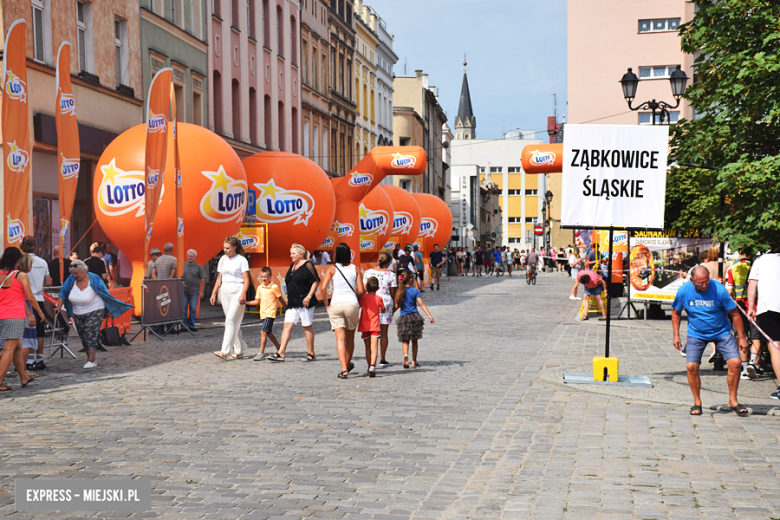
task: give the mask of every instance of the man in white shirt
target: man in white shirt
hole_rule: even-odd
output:
[[[768,349],[770,353],[773,368],[776,374],[780,374],[780,333],[780,247],[772,253],[759,256],[753,263],[748,278],[748,314],[751,319],[755,320],[758,326],[774,341],[775,345],[768,344]],[[775,399],[780,399],[780,385],[777,390],[769,396]],[[760,296],[756,304],[757,292]]]
[[[43,286],[52,286],[50,274],[47,262],[43,259],[35,255],[36,247],[35,237],[31,235],[27,235],[22,240],[21,251],[33,257],[33,266],[28,276],[31,289],[41,309],[44,309]],[[43,361],[44,335],[44,323],[39,316],[36,315],[36,329],[38,345],[37,352],[33,351],[29,352],[26,367],[29,370],[45,370],[46,366]]]

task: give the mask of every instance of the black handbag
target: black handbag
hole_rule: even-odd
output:
[[[117,326],[112,326],[101,330],[101,343],[104,345],[115,346],[120,345],[120,337]]]

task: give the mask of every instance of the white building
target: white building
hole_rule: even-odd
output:
[[[379,17],[375,26],[379,41],[377,48],[377,61],[376,65],[377,82],[376,101],[378,109],[377,120],[378,139],[377,144],[381,146],[388,146],[393,144],[393,68],[398,59],[393,50],[393,35],[387,31],[385,21]]]

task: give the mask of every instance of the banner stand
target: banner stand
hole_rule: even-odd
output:
[[[631,300],[630,269],[629,270],[629,276],[626,285],[626,295],[627,299],[626,302],[621,309],[616,319],[620,319],[623,313],[627,310],[627,319],[632,319],[630,315],[630,309],[633,309],[635,314],[635,319],[638,318],[638,312],[634,304],[635,302]],[[631,233],[627,231],[627,240],[628,262],[624,261],[624,267],[627,262],[630,267],[631,237]],[[644,320],[647,320],[647,303],[645,303],[643,316]],[[625,266],[624,268],[624,275],[625,273]]]
[[[162,341],[177,325],[191,334],[195,335],[189,328],[183,315],[182,295],[183,291],[183,280],[179,278],[173,279],[157,279],[153,280],[147,279],[142,283],[141,288],[143,292],[141,319],[141,329],[131,338],[131,342],[143,333],[143,339],[146,340],[146,334],[147,330]],[[146,299],[151,297],[152,292],[159,294],[155,298],[157,305],[147,305]],[[166,327],[165,331],[161,334],[154,329],[158,327]],[[169,291],[168,284],[173,290]]]

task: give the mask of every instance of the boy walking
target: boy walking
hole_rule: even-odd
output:
[[[284,305],[279,285],[272,283],[272,270],[267,266],[260,269],[260,279],[262,283],[258,288],[257,293],[257,297],[255,300],[246,302],[246,305],[260,305],[260,317],[262,321],[261,332],[261,341],[259,353],[254,357],[254,361],[260,361],[266,359],[265,348],[268,338],[278,350],[280,348],[280,344],[272,331],[277,308],[285,306]]]
[[[376,294],[379,287],[379,283],[377,278],[373,276],[366,281],[366,293],[360,297],[359,302],[361,310],[361,316],[358,329],[361,333],[361,338],[364,340],[369,377],[375,377],[376,371],[375,367],[377,362],[378,344],[381,333],[379,315],[386,310],[382,297]]]

